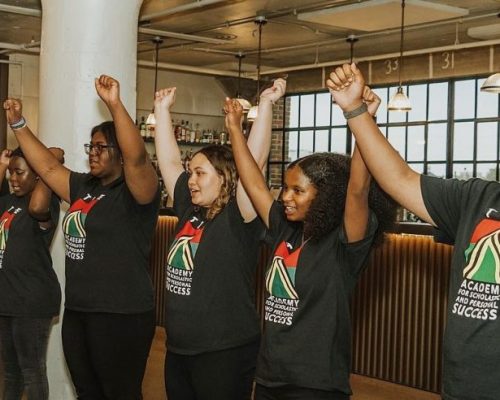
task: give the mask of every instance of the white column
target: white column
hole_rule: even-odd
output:
[[[42,29],[40,63],[39,137],[47,146],[57,146],[63,148],[66,154],[66,164],[71,170],[88,171],[87,158],[83,150],[83,144],[89,142],[91,128],[101,122],[110,119],[110,115],[96,94],[93,79],[101,74],[111,75],[120,81],[121,96],[125,105],[133,117],[135,117],[136,91],[137,35],[138,16],[142,0],[42,0]],[[60,331],[61,321],[53,327],[49,344],[48,367],[51,400],[67,400],[75,398],[72,385],[66,367],[62,350]],[[63,238],[59,228],[53,243],[53,262],[64,292],[64,257]]]

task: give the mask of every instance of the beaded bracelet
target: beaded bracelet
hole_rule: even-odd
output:
[[[27,126],[27,122],[25,118],[22,115],[21,118],[17,121],[14,123],[10,124],[11,129],[14,130],[18,130],[23,128]]]

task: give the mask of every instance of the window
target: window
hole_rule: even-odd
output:
[[[485,78],[473,78],[411,84],[405,87],[412,103],[412,110],[408,113],[388,112],[386,106],[389,98],[395,93],[397,86],[374,87],[374,91],[383,99],[377,114],[377,123],[388,140],[413,169],[421,173],[440,177],[466,179],[472,177],[480,177],[484,179],[499,180],[500,132],[499,96],[479,91]],[[286,95],[284,101],[283,128],[273,129],[274,143],[278,142],[281,146],[274,146],[269,161],[269,178],[271,186],[281,186],[285,169],[288,164],[298,158],[315,152],[326,151],[350,154],[354,143],[340,108],[331,102],[330,93],[322,92]]]

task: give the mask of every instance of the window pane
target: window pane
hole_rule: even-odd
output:
[[[310,127],[314,126],[314,95],[302,95],[300,101],[300,127]]]
[[[332,125],[346,125],[346,121],[341,108],[335,103],[332,103],[331,109],[332,113]]]
[[[425,135],[424,137],[425,130],[425,126],[409,126],[408,129],[408,134],[407,161],[423,161],[425,152]]]
[[[315,126],[329,126],[330,124],[331,96],[329,92],[327,93],[321,93],[316,95],[316,121]]]
[[[410,168],[419,173],[423,173],[424,168],[424,164],[422,163],[409,163]]]
[[[333,128],[331,134],[331,152],[333,152],[345,154],[346,152],[347,129],[345,128]]]
[[[329,135],[328,136],[329,132],[328,130],[319,130],[315,132],[315,152],[327,152],[329,149],[328,145]]]
[[[460,164],[458,163],[453,165],[453,177],[458,179],[465,180],[470,179],[473,175],[473,165],[471,164]]]
[[[446,164],[442,163],[444,164],[428,164],[427,171],[428,169],[427,175],[432,176],[443,178],[447,177],[446,176]]]
[[[474,123],[470,122],[464,123],[455,123],[454,127],[453,154],[453,160],[473,160],[474,142]]]
[[[408,114],[408,121],[426,121],[427,95],[427,87],[426,83],[421,85],[413,85],[409,87],[409,93],[408,91],[410,102],[411,100],[412,110]]]
[[[298,158],[297,154],[298,146],[298,132],[296,131],[291,131],[287,133],[288,139],[288,149],[287,153],[288,155],[285,161],[293,161]]]
[[[464,80],[455,82],[455,100],[454,104],[455,110],[455,119],[474,118],[475,110],[474,111],[475,103],[475,80]]]
[[[446,129],[447,125],[443,123],[440,124],[429,124],[428,128],[427,147],[427,161],[446,161]]]
[[[401,156],[401,157],[405,158],[405,127],[388,127],[388,139],[391,144],[394,148]]]
[[[390,111],[388,112],[389,116],[389,122],[393,123],[396,122],[406,122],[407,115],[408,113],[407,112],[395,111]],[[391,87],[389,90],[389,100],[392,99],[392,98],[397,91],[397,87]],[[407,93],[407,87],[403,86],[403,90],[406,95]]]
[[[285,123],[285,127],[298,127],[299,109],[299,96],[292,96],[286,98],[286,107],[287,107],[285,115],[286,119]]]
[[[498,116],[498,95],[496,95],[491,93],[485,92],[480,91],[480,89],[485,80],[485,79],[478,80],[477,91],[478,100],[477,101],[477,118],[490,117],[494,117]]]
[[[443,82],[441,83],[435,83],[429,85],[429,107],[428,120],[431,121],[439,120],[443,120],[447,119],[448,97],[448,82]]]
[[[302,157],[312,154],[314,151],[313,143],[314,137],[314,131],[310,130],[312,131],[301,131],[300,134],[299,156],[299,158]]]
[[[388,92],[387,88],[379,88],[373,90],[380,98],[381,99],[381,103],[378,110],[376,115],[377,117],[377,123],[386,123],[387,121],[387,101],[388,103],[387,92]]]
[[[476,165],[476,177],[492,181],[496,180],[497,168],[496,163],[484,163],[486,164],[481,163]]]
[[[486,160],[497,160],[497,155],[498,127],[496,122],[489,123],[479,123],[477,126],[477,161]]]

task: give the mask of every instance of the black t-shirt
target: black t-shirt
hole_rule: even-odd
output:
[[[231,200],[215,218],[209,221],[204,220],[203,212],[195,212],[187,184],[187,174],[183,173],[176,183],[174,199],[174,210],[179,219],[175,238],[169,250],[166,269],[166,320],[167,344],[169,351],[181,354],[196,354],[230,348],[246,344],[258,339],[260,332],[258,315],[255,308],[255,274],[257,262],[259,243],[263,233],[263,223],[257,218],[246,224],[240,213],[235,199]]]
[[[59,217],[59,199],[53,194],[50,205],[51,228],[41,229],[38,222],[29,213],[29,196],[18,197],[8,194],[0,198],[0,315],[9,316],[34,317],[51,317],[59,314],[61,298],[61,292],[57,277],[52,267],[52,262],[50,254],[50,246]]]
[[[500,183],[474,179],[464,181],[453,179],[446,180],[422,175],[421,182],[422,195],[427,210],[439,229],[455,242],[451,268],[446,332],[444,342],[443,381],[443,398],[449,400],[495,400],[499,398],[500,370],[500,323],[499,318],[500,296]]]
[[[79,311],[121,313],[139,313],[151,310],[154,306],[154,298],[151,280],[148,272],[151,243],[157,221],[159,202],[159,190],[152,202],[143,206],[136,202],[122,177],[104,186],[92,175],[72,172],[70,176],[70,194],[71,206],[64,217],[62,226],[65,237],[66,253],[66,308]]]
[[[347,243],[343,229],[340,225],[318,241],[310,240],[302,244],[302,224],[287,221],[281,205],[275,201],[270,211],[267,240],[274,248],[271,265],[266,274],[266,285],[269,295],[265,304],[265,328],[257,366],[256,381],[268,387],[288,385],[325,390],[336,390],[351,394],[349,382],[351,346],[350,296],[369,254],[377,224],[374,214],[370,213],[366,237],[355,243]]]

